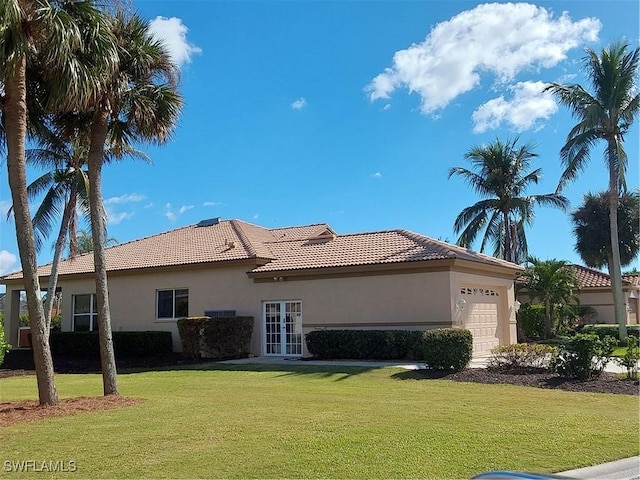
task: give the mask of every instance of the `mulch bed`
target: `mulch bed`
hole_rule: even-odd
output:
[[[58,404],[54,406],[40,406],[37,401],[33,400],[9,402],[0,402],[0,427],[5,427],[13,424],[30,422],[48,418],[72,415],[81,412],[99,411],[109,409],[122,408],[142,403],[146,400],[142,399],[110,395],[101,397],[81,397],[60,399]]]
[[[634,395],[638,396],[640,388],[638,380],[626,379],[612,373],[604,372],[599,377],[588,380],[580,380],[565,378],[553,373],[545,372],[523,373],[519,374],[503,373],[483,368],[474,368],[455,373],[429,370],[418,370],[407,372],[412,378],[431,379],[446,379],[455,381],[491,384],[505,384],[580,392],[604,393]]]

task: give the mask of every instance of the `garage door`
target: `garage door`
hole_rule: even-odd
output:
[[[473,355],[478,355],[489,354],[491,349],[499,345],[500,341],[498,322],[499,315],[498,311],[499,303],[499,295],[495,290],[484,288],[469,288],[465,287],[460,291],[466,303],[464,310],[464,326],[473,334]]]

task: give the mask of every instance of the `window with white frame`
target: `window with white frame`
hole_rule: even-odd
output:
[[[172,319],[188,317],[188,308],[189,298],[188,289],[174,289],[170,290],[158,290],[156,295],[157,305],[157,319]]]
[[[73,295],[73,331],[93,331],[97,330],[97,309],[96,294],[81,294],[79,295]]]

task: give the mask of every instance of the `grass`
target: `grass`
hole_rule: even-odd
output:
[[[210,369],[175,370],[122,374],[118,377],[122,395],[148,398],[144,404],[117,410],[87,413],[1,428],[2,460],[76,461],[78,478],[287,478],[467,478],[479,472],[495,469],[553,472],[609,461],[638,454],[638,397],[580,393],[502,385],[460,383],[444,380],[402,380],[399,369],[379,369],[267,365],[263,366],[215,366]],[[97,375],[58,375],[57,384],[61,396],[96,396],[101,394],[101,377]],[[0,401],[35,398],[35,377],[19,377],[0,380]],[[0,469],[0,476],[16,477]],[[42,478],[42,472],[29,475]]]
[[[627,352],[627,347],[617,347],[613,352],[611,356],[614,357],[623,357]]]

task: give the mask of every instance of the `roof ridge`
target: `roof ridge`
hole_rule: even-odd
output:
[[[318,223],[307,224],[301,225],[296,225],[284,227],[280,227],[268,228],[262,227],[260,228],[264,228],[269,231],[278,230],[284,230],[288,229],[301,228],[317,226],[325,225],[329,227],[331,226],[326,222],[320,222]]]
[[[586,266],[578,264],[571,264],[574,268],[578,268],[597,275],[604,277],[609,280],[610,284],[612,284],[611,275],[605,272]],[[633,282],[624,278],[633,275],[621,275],[621,279],[623,284],[628,285],[633,285]]]
[[[232,227],[238,236],[245,249],[249,254],[250,257],[257,257],[257,252],[246,234],[240,225],[240,221],[235,219],[228,220]]]

